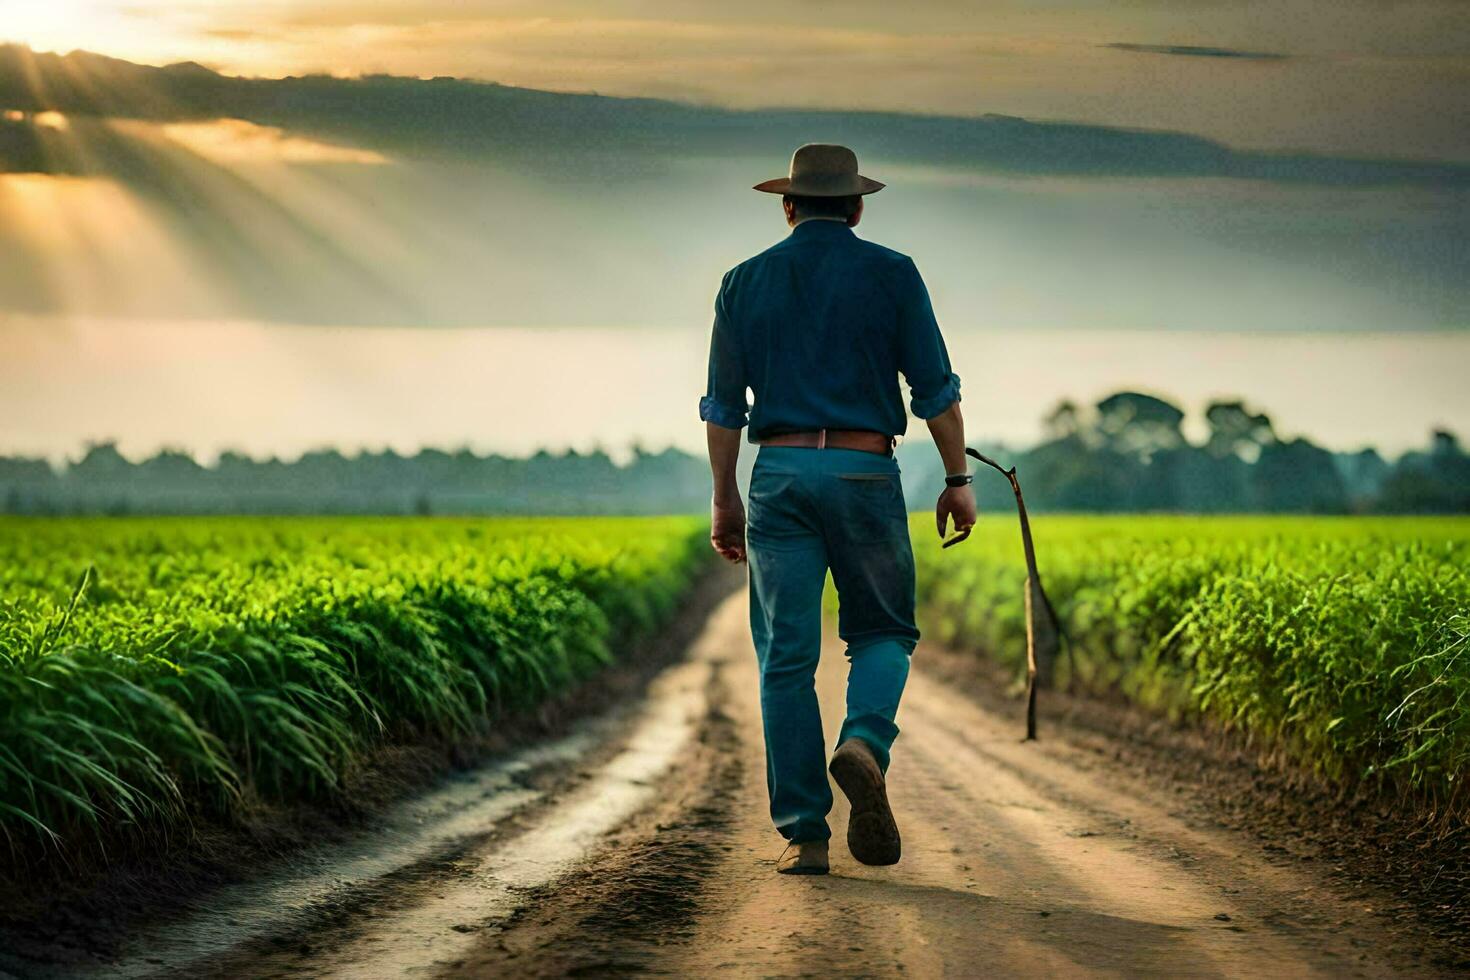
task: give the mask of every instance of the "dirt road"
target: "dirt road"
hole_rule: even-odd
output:
[[[1418,975],[1431,970],[1383,943],[1370,907],[1336,892],[1310,870],[1270,860],[1259,845],[1174,812],[1173,800],[1108,757],[1059,737],[1021,744],[1015,717],[996,717],[925,673],[922,646],[900,716],[890,792],[904,835],[904,859],[894,868],[870,869],[854,862],[841,844],[846,812],[838,794],[831,877],[787,878],[771,873],[782,843],[768,825],[752,660],[741,592],[719,606],[685,662],[658,679],[647,701],[593,720],[565,739],[501,761],[387,815],[382,830],[211,900],[192,917],[140,937],[123,960],[96,965],[106,975],[337,976],[596,976],[637,971],[676,976],[1347,976]],[[845,663],[834,637],[818,679],[828,728],[839,724]]]

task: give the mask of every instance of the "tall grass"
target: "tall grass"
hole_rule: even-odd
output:
[[[201,808],[228,816],[250,797],[295,801],[334,793],[372,747],[386,742],[479,734],[511,708],[530,705],[582,678],[668,618],[708,552],[701,523],[685,518],[443,520],[273,519],[0,520],[0,830],[17,859],[173,832]]]
[[[1470,763],[1470,519],[1094,517],[1044,515],[1033,520],[1042,577],[1071,641],[1059,667],[1058,682],[1116,694],[1174,717],[1201,717],[1246,734],[1263,750],[1282,754],[1346,788],[1370,785],[1412,798],[1432,813],[1462,820],[1470,811],[1465,783]],[[943,640],[989,654],[1018,670],[1024,665],[1023,561],[1012,517],[987,517],[965,545],[940,553],[928,518],[915,518],[921,595]]]

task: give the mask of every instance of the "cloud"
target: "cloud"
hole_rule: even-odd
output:
[[[341,163],[376,165],[387,163],[387,159],[376,152],[324,143],[299,136],[291,136],[276,128],[262,126],[240,119],[220,119],[207,122],[186,122],[165,124],[162,128],[165,135],[205,158],[220,161],[301,163]]]
[[[80,52],[63,57],[0,45],[0,108],[59,111],[69,116],[119,117],[171,123],[233,118],[328,144],[345,145],[396,158],[447,159],[522,167],[575,180],[604,180],[703,158],[782,158],[815,135],[860,146],[867,156],[893,163],[1008,175],[1089,177],[1212,178],[1345,187],[1396,185],[1470,187],[1470,164],[1242,150],[1191,134],[988,115],[971,117],[864,111],[784,109],[732,110],[660,100],[549,92],[447,78],[428,80],[389,76],[247,79],[220,75],[194,64],[154,68]],[[36,155],[22,133],[0,143],[0,167],[12,166],[17,156],[34,166]]]
[[[1286,60],[1292,56],[1280,53],[1252,51],[1210,46],[1145,44],[1125,42],[1113,42],[1101,46],[1107,48],[1132,52],[1208,58],[1272,61]]]
[[[783,168],[793,146],[814,138],[849,142],[872,174],[892,182],[863,229],[911,253],[931,275],[936,296],[960,323],[1286,328],[1462,325],[1469,293],[1463,277],[1470,164],[1244,150],[1186,133],[1028,120],[1011,114],[971,117],[826,110],[734,110],[667,101],[549,92],[447,78],[359,77],[233,78],[190,64],[154,68],[83,54],[62,57],[0,47],[0,310],[139,318],[258,319],[293,323],[436,325],[680,325],[707,321],[711,275],[759,249],[784,228],[774,204],[748,187]]]
[[[1199,0],[1181,3],[1062,0],[1041,4],[988,4],[981,22],[970,4],[930,0],[896,6],[883,0],[851,0],[834,19],[831,2],[767,0],[722,4],[669,0],[286,0],[176,0],[118,24],[46,13],[56,30],[30,42],[38,49],[91,49],[155,66],[190,58],[236,74],[275,77],[315,72],[344,76],[373,73],[489,79],[529,88],[690,100],[734,108],[779,106],[972,115],[990,109],[1027,117],[1190,131],[1231,144],[1390,156],[1470,158],[1470,77],[1464,70],[1470,7],[1461,0],[1416,0],[1385,13],[1375,0],[1305,0],[1288,8]],[[1221,57],[1138,57],[1102,45],[1108,37],[1121,42],[1210,40],[1218,50],[1291,53],[1271,63]],[[52,0],[23,6],[101,9],[142,0]]]
[[[230,41],[254,41],[274,39],[280,36],[279,31],[241,28],[221,28],[208,29],[202,32],[207,37]]]

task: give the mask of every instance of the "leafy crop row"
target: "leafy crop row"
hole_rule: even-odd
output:
[[[706,530],[693,518],[437,520],[255,519],[0,520],[0,832],[22,860],[41,842],[71,849],[177,828],[200,806],[227,815],[250,797],[296,801],[335,791],[368,749],[384,742],[480,733],[508,708],[532,704],[596,669],[628,641],[655,628],[672,612],[707,553]]]
[[[1042,579],[1069,636],[1055,680],[1099,692],[1114,693],[1175,717],[1203,717],[1245,733],[1263,750],[1283,754],[1347,788],[1369,783],[1410,796],[1440,815],[1464,817],[1470,803],[1464,784],[1470,769],[1470,521],[1455,519],[1092,517],[1041,516],[1033,522]],[[1019,670],[1024,665],[1023,556],[1012,516],[987,517],[965,545],[942,552],[921,536],[934,537],[929,518],[915,519],[921,598],[942,641],[984,652]]]

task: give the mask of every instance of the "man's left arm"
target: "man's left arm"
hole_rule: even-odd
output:
[[[897,271],[896,298],[899,309],[898,340],[899,368],[910,386],[912,412],[916,417],[927,420],[938,416],[960,399],[960,379],[953,371],[947,349],[933,310],[928,291],[912,259],[904,258]]]
[[[700,403],[700,416],[706,423],[708,450],[713,480],[711,544],[720,555],[731,562],[742,562],[746,558],[745,535],[745,512],[736,481],[736,473],[742,430],[748,421],[744,362],[738,336],[728,317],[727,298],[730,278],[726,275],[716,299],[709,361],[707,391]]]
[[[914,415],[925,420],[945,465],[946,476],[959,476],[968,472],[965,450],[964,422],[960,407],[960,379],[953,371],[946,346],[933,311],[927,289],[912,260],[905,259],[900,270],[898,301],[900,306],[899,339],[900,370],[909,383],[911,391],[911,409]],[[967,537],[976,520],[976,507],[972,488],[967,485],[944,488],[936,501],[936,522],[939,536],[943,538],[948,524],[952,519],[957,533],[945,546],[957,543]]]

